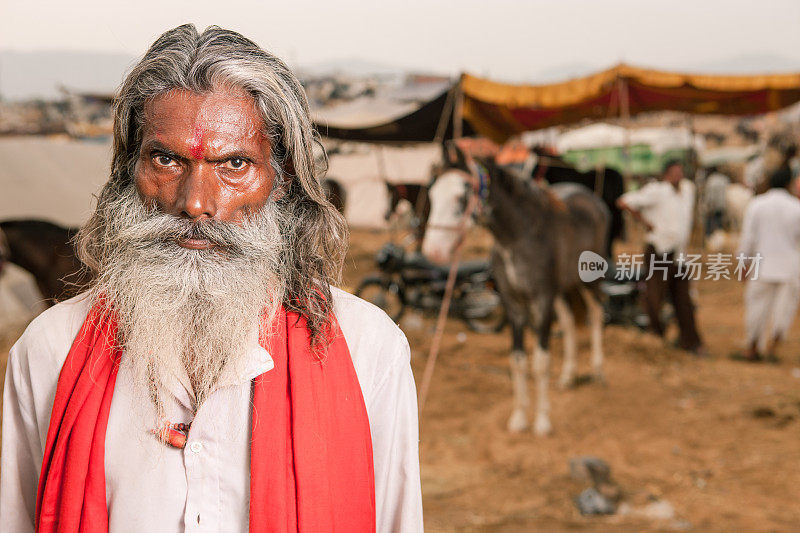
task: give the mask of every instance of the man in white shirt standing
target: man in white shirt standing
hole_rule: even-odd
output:
[[[662,180],[649,183],[640,189],[626,193],[618,201],[619,207],[630,212],[635,219],[643,223],[647,229],[645,254],[646,292],[646,304],[651,331],[660,336],[664,335],[664,326],[661,321],[661,310],[665,292],[670,292],[680,330],[679,347],[696,354],[704,354],[702,342],[695,324],[694,307],[689,291],[689,280],[680,272],[678,260],[685,251],[691,234],[695,196],[695,188],[693,183],[684,178],[683,165],[678,161],[670,161],[665,165]]]
[[[792,175],[787,165],[770,176],[770,189],[754,198],[745,211],[739,254],[751,258],[760,256],[756,278],[748,279],[745,292],[746,351],[742,354],[733,354],[733,358],[756,362],[765,358],[775,359],[775,351],[778,344],[786,335],[795,315],[800,297],[800,200],[789,192],[792,181]]]
[[[202,33],[186,24],[162,34],[126,78],[116,99],[111,177],[99,195],[96,210],[77,238],[81,258],[95,275],[94,285],[84,294],[53,307],[34,320],[10,353],[4,391],[0,501],[1,533],[47,532],[308,531],[422,531],[416,396],[405,336],[381,310],[332,286],[340,274],[349,232],[342,217],[323,195],[312,149],[315,141],[303,88],[284,63],[238,33],[211,26]]]

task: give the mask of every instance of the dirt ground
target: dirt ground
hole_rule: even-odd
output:
[[[740,347],[743,326],[742,284],[730,281],[696,283],[700,328],[712,357],[699,360],[671,348],[645,333],[609,326],[605,334],[607,386],[591,383],[566,391],[551,389],[553,436],[538,439],[531,433],[509,434],[504,427],[511,410],[511,389],[508,367],[509,331],[485,335],[473,334],[457,321],[448,322],[430,392],[421,420],[421,462],[426,531],[666,531],[691,529],[695,531],[800,531],[800,320],[795,322],[788,342],[782,346],[780,365],[753,365],[729,361],[726,354]],[[653,501],[668,501],[676,513],[671,519],[645,518],[631,514],[602,517],[582,517],[571,500],[587,486],[569,478],[568,459],[580,455],[593,455],[607,460],[627,506],[637,511]],[[386,233],[354,231],[346,267],[345,286],[352,289],[363,276],[375,270],[373,255],[388,238]],[[430,345],[435,320],[413,317],[401,323],[412,346],[412,367],[419,383]],[[588,372],[588,331],[580,333],[581,372]],[[3,370],[14,332],[0,339],[0,361]],[[488,240],[480,234],[471,241],[470,254],[482,252]],[[560,368],[560,338],[554,342],[554,377]]]
[[[512,406],[508,357],[511,342],[508,331],[486,335],[472,333],[456,320],[448,324],[421,423],[421,459],[426,531],[665,531],[687,529],[698,531],[800,531],[800,320],[796,321],[777,365],[754,365],[727,360],[728,353],[739,348],[743,334],[742,284],[734,281],[696,283],[700,328],[712,357],[700,360],[672,348],[646,333],[610,326],[605,332],[607,386],[591,383],[566,391],[551,389],[553,436],[538,439],[532,433],[510,434],[504,428]],[[632,516],[582,517],[571,500],[587,486],[570,478],[568,460],[577,455],[594,455],[607,461],[629,507],[637,510],[654,501],[667,500],[675,510],[675,518],[660,520]],[[388,237],[384,234],[353,232],[345,282],[354,288],[361,276],[375,269],[372,256]],[[419,384],[430,346],[435,319],[401,321],[412,348],[412,365]],[[588,374],[588,330],[580,333],[581,371]],[[554,343],[554,377],[560,369],[560,340]],[[470,251],[485,249],[486,238],[476,238]]]

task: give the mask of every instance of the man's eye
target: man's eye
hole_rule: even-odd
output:
[[[169,156],[165,155],[157,155],[154,159],[157,164],[161,166],[170,166],[175,162],[173,158]]]
[[[243,168],[247,165],[247,161],[242,158],[233,158],[225,161],[225,167],[231,169],[238,170]]]

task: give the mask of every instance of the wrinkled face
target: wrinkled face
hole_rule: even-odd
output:
[[[422,253],[432,261],[439,263],[451,262],[453,253],[460,237],[459,227],[462,222],[467,202],[470,184],[462,172],[451,170],[439,176],[429,190],[430,212],[422,245]],[[472,226],[473,222],[471,218],[466,221],[465,230]]]
[[[246,93],[228,90],[216,90],[205,94],[176,89],[155,98],[145,106],[141,148],[135,174],[135,181],[139,194],[147,204],[153,203],[163,212],[199,223],[205,220],[238,223],[264,206],[272,192],[276,174],[270,163],[271,145],[264,131],[263,121],[252,98]],[[206,249],[214,246],[207,239],[185,238],[176,243],[188,249]]]

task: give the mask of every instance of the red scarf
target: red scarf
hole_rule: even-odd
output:
[[[276,333],[267,337],[263,326],[260,342],[271,354],[276,367],[254,379],[252,423],[249,532],[327,531],[354,532],[375,532],[375,500],[371,437],[365,405],[345,339],[339,334],[331,343],[321,363],[312,351],[305,319],[281,309]],[[104,460],[105,432],[122,350],[116,347],[117,323],[102,305],[95,305],[90,311],[62,367],[49,426],[37,496],[36,517],[37,532],[79,533],[106,533],[108,529]]]

